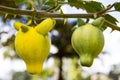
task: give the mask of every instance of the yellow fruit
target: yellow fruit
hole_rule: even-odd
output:
[[[41,72],[42,70],[43,64],[49,53],[50,47],[51,42],[47,31],[46,35],[45,33],[44,35],[38,32],[38,30],[39,29],[35,28],[39,26],[33,27],[31,27],[26,25],[19,22],[15,22],[14,25],[14,26],[18,32],[16,35],[15,42],[15,48],[18,54],[24,61],[26,63],[27,71],[32,74],[37,74]],[[42,23],[44,27],[45,28],[46,28],[44,23]],[[49,27],[51,27],[50,25]],[[47,25],[48,27],[48,24]]]
[[[34,28],[39,32],[39,33],[44,34],[44,35],[48,33],[48,31],[49,31],[55,26],[56,22],[54,19],[48,18],[45,20],[44,20]]]

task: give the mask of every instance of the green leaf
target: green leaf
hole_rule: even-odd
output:
[[[115,4],[114,7],[116,11],[120,11],[120,2],[119,2]]]
[[[51,7],[55,6],[56,0],[49,0],[44,4],[50,6]]]
[[[104,17],[104,18],[114,24],[116,24],[117,21],[118,23],[118,20],[109,14],[106,14]]]
[[[61,1],[66,1],[64,0],[58,0]]]
[[[79,27],[86,24],[87,23],[83,22],[85,21],[79,18],[77,22],[77,23]]]
[[[69,2],[70,6],[73,6],[79,9],[80,8],[85,10],[89,13],[94,13],[100,11],[104,9],[104,5],[103,7],[102,3],[94,1],[90,1],[76,0],[68,0],[68,4]]]
[[[104,5],[103,7],[102,3],[94,1],[90,1],[85,3],[85,8],[88,13],[94,13],[100,11],[104,9]]]
[[[106,30],[107,28],[108,27],[104,24],[100,29],[102,31]]]
[[[17,6],[18,5],[22,4],[26,1],[24,0],[14,0]]]
[[[79,8],[84,9],[84,4],[82,0],[68,0],[68,4],[69,2],[70,6],[73,6],[79,9]]]

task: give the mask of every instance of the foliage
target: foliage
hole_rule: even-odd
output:
[[[97,27],[90,24],[86,24],[78,28],[73,32],[71,40],[72,45],[74,49],[80,57],[80,62],[82,66],[85,66],[90,67],[92,64],[94,60],[94,57],[95,59],[97,55],[98,56],[102,50],[104,45],[104,36],[101,30]],[[81,36],[78,36],[79,35]]]
[[[114,7],[116,11],[120,11],[120,2],[116,3]]]

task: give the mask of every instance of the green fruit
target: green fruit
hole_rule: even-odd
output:
[[[104,17],[100,17],[96,19],[92,22],[92,25],[99,27],[102,27],[104,23],[105,20]]]
[[[72,45],[74,49],[78,54],[80,57],[80,62],[82,66],[86,66],[89,67],[91,66],[93,62],[95,57],[97,57],[102,50],[104,45],[104,37],[102,31],[98,28],[88,23],[89,24],[82,25],[84,26],[79,27],[73,32],[71,40]]]
[[[99,27],[99,29],[103,31],[107,28],[105,24],[104,26],[105,18],[104,17],[100,17],[96,19],[91,23],[91,24],[97,27]]]

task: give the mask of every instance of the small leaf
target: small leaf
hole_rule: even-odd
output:
[[[107,28],[108,27],[104,24],[100,29],[102,31],[106,30]]]
[[[24,0],[14,0],[17,6],[18,5],[22,4],[26,1]]]
[[[117,21],[118,23],[118,20],[109,14],[107,14],[104,16],[106,20],[110,21],[111,23],[116,24]]]
[[[6,12],[4,18],[6,19],[7,18],[9,14],[7,13]]]
[[[51,7],[55,6],[56,1],[54,0],[49,0],[44,4],[50,6]]]
[[[103,7],[102,3],[94,1],[90,1],[82,0],[68,0],[68,4],[69,2],[70,6],[73,6],[79,9],[80,8],[85,10],[89,13],[94,13],[98,11],[100,11],[104,9],[104,5]]]
[[[115,4],[114,7],[116,11],[120,11],[120,2],[119,2]]]
[[[104,5],[103,7],[102,3],[94,1],[90,1],[85,3],[85,8],[88,13],[94,13],[100,11],[104,9]]]
[[[70,6],[73,6],[79,9],[79,8],[84,9],[84,2],[83,4],[82,0],[68,0],[68,4],[69,2]]]
[[[86,24],[83,20],[79,18],[77,22],[78,26],[79,27]]]
[[[63,15],[64,13],[62,9],[60,9],[60,14]]]

